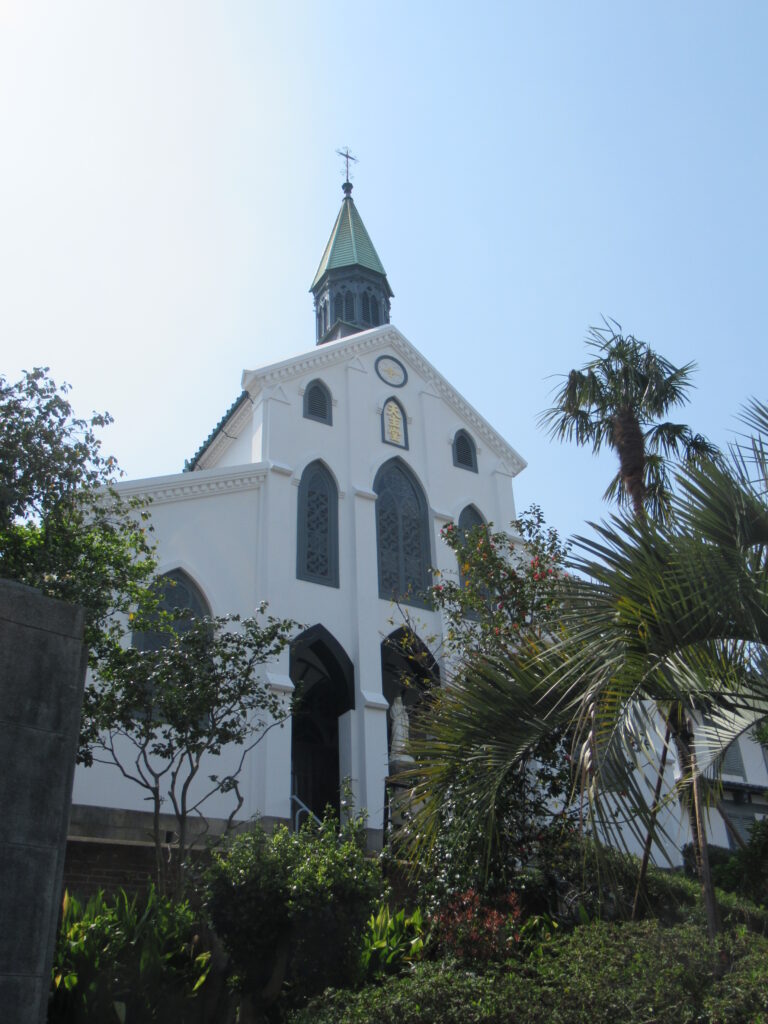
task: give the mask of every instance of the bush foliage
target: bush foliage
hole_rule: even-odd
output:
[[[768,940],[743,933],[722,937],[719,955],[725,974],[720,980],[713,980],[711,952],[704,929],[693,924],[664,928],[654,922],[611,924],[598,922],[553,940],[542,958],[478,970],[449,961],[418,964],[410,974],[354,993],[330,991],[289,1017],[291,1024],[520,1024],[592,1024],[596,1021],[620,1021],[625,1024],[742,1024],[765,1020],[768,1013]]]
[[[278,997],[283,981],[287,981],[289,1002],[323,990],[328,985],[350,985],[360,980],[362,939],[364,925],[383,896],[384,884],[379,863],[365,854],[365,817],[360,815],[342,825],[330,810],[320,825],[308,821],[297,834],[280,825],[270,836],[260,826],[232,840],[224,852],[215,855],[205,881],[205,901],[212,924],[232,958],[243,991],[267,1003]]]

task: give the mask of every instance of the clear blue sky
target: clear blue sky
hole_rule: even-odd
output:
[[[46,363],[71,385],[77,410],[108,409],[116,418],[105,443],[132,478],[179,470],[239,392],[240,371],[296,354],[314,343],[312,304],[308,289],[341,200],[340,145],[357,154],[354,197],[394,287],[393,322],[530,462],[515,484],[519,509],[537,501],[566,536],[608,513],[600,495],[615,470],[613,457],[550,444],[535,425],[557,375],[583,362],[585,329],[606,313],[675,362],[698,361],[697,392],[680,416],[721,444],[728,439],[738,407],[751,393],[768,399],[767,112],[768,3],[762,2],[381,2],[196,2],[192,0],[0,0],[0,373]]]

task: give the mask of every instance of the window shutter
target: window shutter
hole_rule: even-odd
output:
[[[332,404],[330,392],[321,381],[315,380],[308,385],[304,395],[304,417],[316,420],[332,426]]]

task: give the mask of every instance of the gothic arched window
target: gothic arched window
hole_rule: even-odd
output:
[[[474,505],[468,505],[460,513],[458,524],[458,529],[464,541],[473,530],[479,527],[485,527],[485,521],[480,513]],[[464,608],[463,617],[474,620],[479,619],[480,615],[479,611],[473,608],[469,609]],[[463,590],[465,586],[465,579],[461,564],[459,564],[459,586]],[[485,586],[481,586],[478,591],[485,601],[489,599],[489,591]]]
[[[379,596],[387,600],[399,600],[411,605],[428,606],[427,592],[431,582],[430,571],[429,521],[427,504],[421,488],[406,466],[398,459],[393,459],[380,468],[375,480],[377,544],[378,552]]]
[[[157,611],[174,615],[173,628],[178,633],[186,632],[190,628],[193,619],[211,617],[211,610],[201,590],[188,574],[180,569],[174,569],[159,577],[155,585],[159,599]],[[161,630],[146,629],[148,630],[133,632],[132,642],[134,647],[141,651],[161,650],[168,645],[168,633]]]
[[[322,462],[316,460],[305,469],[300,481],[298,500],[297,555],[297,578],[334,587],[339,587],[338,548],[338,492],[332,476]]]
[[[332,426],[332,402],[330,390],[319,380],[313,380],[306,388],[304,394],[303,413],[304,417]]]
[[[477,472],[477,456],[475,443],[469,434],[465,430],[461,429],[456,432],[453,442],[453,464],[458,467]]]
[[[351,322],[355,320],[355,309],[354,294],[348,290],[345,295],[345,317],[346,321]]]
[[[371,323],[370,300],[370,296],[368,292],[363,292],[362,297],[362,321],[366,323]]]
[[[334,297],[333,303],[333,316],[334,322],[336,321],[343,320],[343,299],[341,293],[337,293]]]
[[[397,399],[390,397],[385,402],[382,409],[381,420],[382,441],[404,449],[408,449],[407,417],[403,408]]]
[[[374,326],[378,326],[380,322],[379,311],[379,306],[377,298],[375,296],[371,296],[370,302],[371,312],[371,322]]]
[[[459,517],[458,528],[463,535],[478,527],[485,525],[485,521],[480,513],[474,505],[467,505],[461,512]]]

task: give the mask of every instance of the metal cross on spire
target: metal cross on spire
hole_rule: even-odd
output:
[[[359,161],[351,154],[348,147],[343,150],[337,148],[336,153],[346,161],[346,183],[350,183],[349,172],[349,167],[350,161],[357,162]]]

